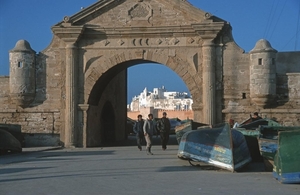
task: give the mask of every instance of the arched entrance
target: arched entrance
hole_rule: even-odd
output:
[[[127,132],[125,131],[127,115],[127,68],[149,62],[154,63],[153,61],[138,59],[121,62],[113,66],[104,73],[98,75],[98,79],[91,88],[91,92],[87,94],[89,109],[87,112],[87,126],[86,128],[88,132],[87,141],[87,146],[97,146],[105,143],[109,143],[116,140],[121,140],[126,138]],[[191,74],[189,73],[180,71],[181,72],[175,72],[183,79],[189,90],[191,86],[196,86],[196,82],[189,80],[191,76],[185,76],[180,74]],[[95,76],[95,72],[100,72],[98,69],[102,67],[98,64],[106,63],[99,60],[97,60],[89,67],[94,71],[87,71]],[[111,128],[112,122],[114,122],[115,128],[114,135],[109,129]],[[199,100],[199,93],[194,93],[194,97]],[[154,80],[156,75],[148,75],[149,77],[153,77]],[[173,67],[173,72],[178,71],[177,69]],[[102,132],[100,136],[98,131]],[[183,64],[185,62],[179,61]],[[94,121],[101,121],[99,123]],[[115,135],[114,139],[111,138]],[[116,119],[113,121],[112,118]]]
[[[99,1],[71,17],[65,17],[63,21],[52,28],[55,35],[53,45],[59,45],[61,56],[61,63],[65,64],[65,100],[65,118],[64,131],[66,146],[72,146],[79,142],[85,147],[98,145],[106,135],[100,135],[101,139],[96,138],[99,133],[108,132],[97,129],[105,127],[102,114],[106,107],[106,101],[110,102],[115,118],[115,141],[125,139],[127,92],[127,67],[145,62],[151,62],[166,65],[181,77],[186,84],[193,98],[194,120],[214,125],[222,116],[222,94],[218,94],[216,85],[222,82],[222,36],[227,33],[231,33],[226,22],[194,7],[186,1],[171,1],[167,0],[145,1],[127,0],[125,1]]]

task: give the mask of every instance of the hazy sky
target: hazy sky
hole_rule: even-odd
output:
[[[249,1],[243,0],[190,0],[188,1],[196,7],[212,14],[229,22],[233,29],[233,36],[237,44],[247,52],[253,48],[258,40],[263,38],[268,40],[275,49],[279,51],[300,51],[300,23],[299,19],[300,5],[300,0],[253,0]],[[9,62],[8,51],[13,48],[18,40],[23,39],[27,40],[35,51],[39,52],[46,48],[50,43],[52,39],[52,33],[50,28],[62,20],[64,16],[70,16],[80,11],[81,7],[87,7],[98,0],[0,0],[0,75],[9,75]],[[182,92],[188,90],[182,80],[171,70],[165,66],[161,65],[138,65],[128,69],[128,95],[129,101],[134,95],[138,95],[146,87],[151,90],[155,87],[160,87],[163,85],[170,91],[176,90]]]

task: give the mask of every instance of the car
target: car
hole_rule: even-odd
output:
[[[170,134],[175,134],[175,127],[182,124],[179,119],[175,118],[169,119],[170,121],[171,127]]]

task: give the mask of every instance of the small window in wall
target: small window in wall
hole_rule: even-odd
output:
[[[246,93],[242,93],[242,99],[246,99]]]
[[[259,58],[258,61],[258,65],[262,65],[262,58]]]
[[[18,62],[18,68],[22,68],[23,66],[23,62],[19,61],[21,62]]]

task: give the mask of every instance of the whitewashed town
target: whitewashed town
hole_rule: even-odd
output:
[[[167,91],[167,89],[163,86],[160,88],[154,88],[153,91],[149,91],[146,87],[138,96],[133,97],[131,102],[128,106],[128,111],[140,111],[140,108],[151,107],[158,110],[175,110],[179,111],[184,110],[192,110],[193,99],[189,95],[187,92]]]

